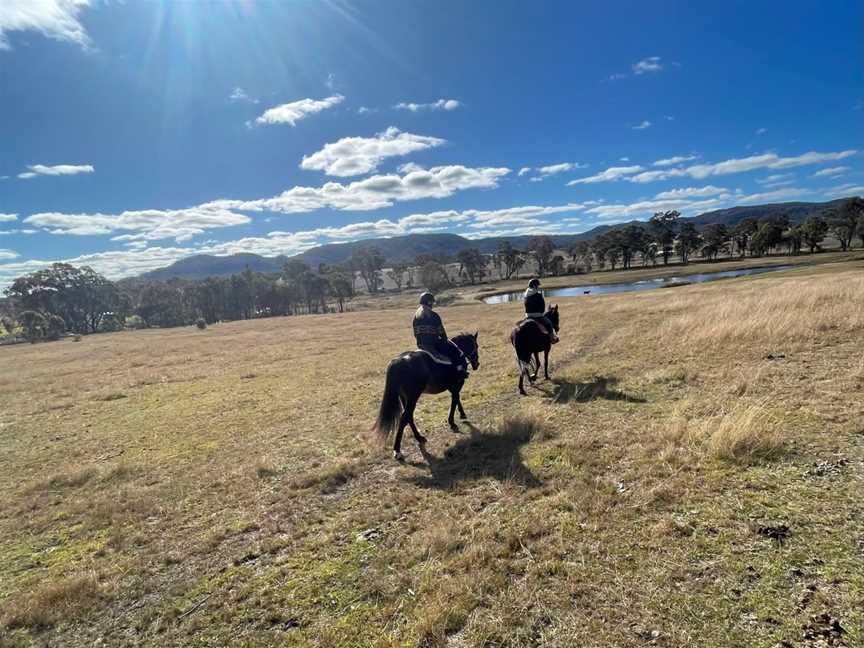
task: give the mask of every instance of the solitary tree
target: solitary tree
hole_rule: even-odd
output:
[[[475,284],[479,279],[481,282],[486,272],[486,258],[480,251],[475,248],[462,250],[456,255],[460,265],[459,275],[465,274],[468,278],[471,284]]]
[[[809,248],[811,254],[821,247],[819,246],[824,240],[829,228],[827,222],[819,216],[814,215],[807,218],[801,226],[801,231],[803,243]]]
[[[518,273],[519,270],[525,262],[525,258],[523,254],[516,250],[508,240],[499,242],[496,254],[496,259],[499,265],[499,277],[508,281],[513,275]]]
[[[671,210],[673,211],[658,212],[653,215],[649,222],[649,227],[652,234],[664,261],[664,265],[668,264],[668,260],[672,251],[677,231],[678,219],[681,217],[679,211]]]
[[[366,286],[369,293],[375,293],[379,291],[382,282],[381,277],[381,272],[385,262],[385,257],[376,246],[361,246],[354,251],[351,258],[350,265],[353,269],[359,272]]]
[[[721,223],[712,223],[707,225],[703,228],[702,237],[704,242],[703,255],[710,260],[715,260],[720,252],[726,249],[730,236],[727,227]]]
[[[538,274],[542,277],[548,273],[549,269],[549,264],[555,249],[552,240],[546,236],[537,236],[530,240],[527,248],[533,255],[537,264]]]
[[[690,222],[686,222],[681,225],[677,240],[677,245],[680,257],[683,264],[687,264],[691,254],[699,249],[702,239],[694,224]]]
[[[437,292],[450,286],[450,281],[445,268],[440,264],[434,261],[429,261],[420,269],[419,276],[420,283],[429,290],[433,292]]]

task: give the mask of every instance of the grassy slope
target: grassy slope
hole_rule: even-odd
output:
[[[449,330],[480,329],[481,371],[471,376],[464,401],[473,424],[456,436],[445,429],[446,397],[423,397],[416,417],[431,439],[425,456],[406,438],[407,465],[396,465],[368,437],[389,357],[410,346],[409,310],[238,322],[209,328],[130,332],[0,350],[4,370],[0,386],[0,646],[36,643],[89,646],[99,637],[108,645],[464,646],[591,645],[812,645],[801,634],[820,630],[812,615],[827,613],[841,620],[849,646],[864,642],[864,521],[862,507],[864,333],[864,263],[854,262],[666,291],[562,300],[562,341],[553,354],[553,383],[540,383],[528,399],[516,398],[513,357],[505,336],[519,308],[466,305],[443,310]],[[759,533],[783,523],[791,532],[782,544]]]

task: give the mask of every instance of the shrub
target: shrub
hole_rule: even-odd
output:
[[[19,321],[21,325],[25,339],[32,343],[34,343],[45,337],[47,326],[47,322],[45,318],[42,314],[35,311],[23,311],[20,316]]]
[[[123,330],[124,325],[120,317],[119,317],[114,313],[110,313],[105,315],[97,329],[101,332],[111,332]]]
[[[66,324],[63,318],[53,313],[46,318],[46,338],[50,340],[57,340],[66,333]]]
[[[126,328],[135,329],[142,329],[147,327],[147,323],[145,321],[141,316],[137,315],[132,315],[126,318],[125,323]]]
[[[203,330],[207,328],[207,324],[205,320],[204,319],[199,317],[196,321],[195,323],[198,329]]]

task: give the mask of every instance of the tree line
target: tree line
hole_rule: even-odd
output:
[[[565,253],[547,236],[532,237],[523,251],[516,248],[508,241],[500,241],[495,252],[487,255],[474,248],[459,251],[455,256],[420,254],[412,262],[388,263],[376,246],[359,246],[345,264],[313,267],[300,259],[290,259],[279,273],[244,272],[228,277],[197,280],[135,281],[112,282],[90,268],[60,263],[15,279],[0,304],[0,324],[6,332],[16,331],[29,341],[52,340],[69,333],[80,335],[126,328],[179,326],[195,324],[202,328],[219,321],[345,311],[356,296],[358,282],[371,296],[384,290],[386,276],[398,291],[423,288],[438,292],[458,285],[516,278],[526,269],[541,276],[588,272],[598,269],[630,269],[638,262],[643,266],[669,263],[676,255],[686,265],[695,254],[710,261],[721,257],[756,257],[778,253],[795,254],[806,248],[812,253],[819,251],[830,233],[845,251],[851,248],[856,237],[864,244],[864,200],[853,197],[795,225],[784,214],[742,220],[732,227],[719,223],[706,224],[700,231],[676,211],[657,212],[649,221],[611,228],[589,240],[578,241]]]

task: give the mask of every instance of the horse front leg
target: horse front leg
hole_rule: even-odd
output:
[[[548,360],[550,351],[548,348],[544,350],[544,375],[546,380],[550,380],[548,369]]]
[[[468,418],[461,401],[461,390],[456,395],[457,403],[457,407],[460,415],[460,419],[465,420]]]
[[[524,380],[527,370],[524,365],[521,368],[519,377],[518,388],[520,394],[527,397],[527,393],[524,388]]]
[[[540,365],[539,357],[539,353],[535,351],[533,354],[535,370],[533,374],[529,375],[529,380],[533,383],[536,379],[539,373]]]

